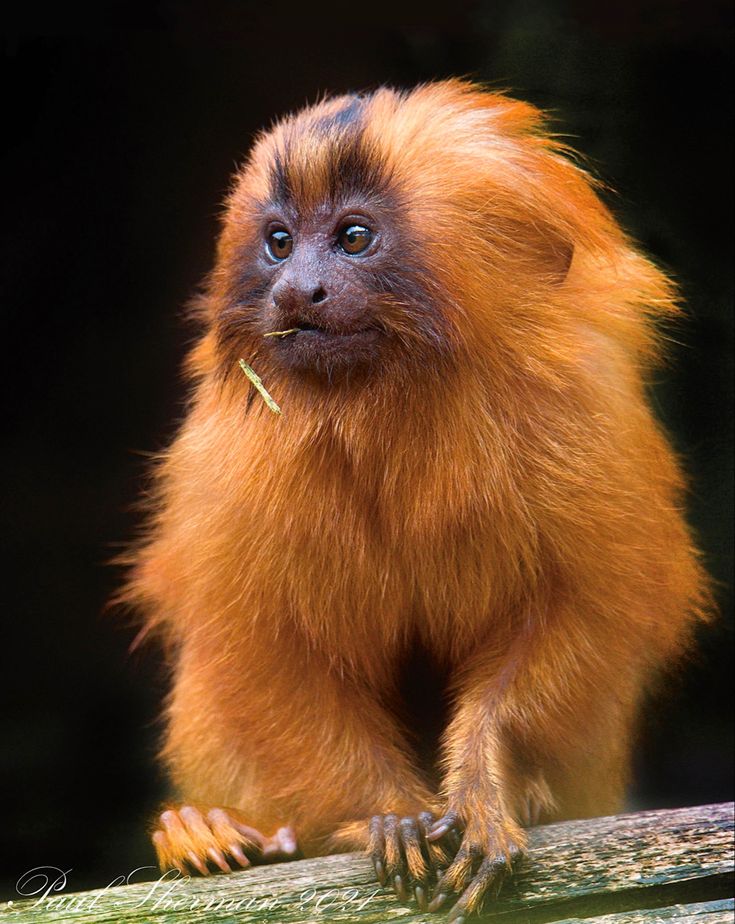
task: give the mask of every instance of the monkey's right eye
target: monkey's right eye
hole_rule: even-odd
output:
[[[266,241],[266,249],[269,256],[273,259],[277,261],[285,260],[291,253],[293,248],[293,240],[291,235],[284,228],[270,232]]]

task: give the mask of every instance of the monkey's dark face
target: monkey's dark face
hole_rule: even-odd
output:
[[[240,355],[258,361],[260,367],[293,375],[314,374],[330,383],[346,372],[351,383],[360,378],[354,372],[385,375],[389,365],[426,364],[428,352],[447,349],[442,312],[431,294],[432,276],[425,270],[419,230],[409,222],[404,189],[387,166],[385,153],[366,130],[369,119],[361,98],[341,98],[298,115],[263,138],[233,194],[215,275],[225,286],[216,323],[223,368],[232,368]]]
[[[349,205],[335,208],[329,202],[303,215],[292,208],[273,209],[264,223],[258,262],[267,290],[259,308],[267,347],[288,368],[332,372],[340,369],[369,365],[379,359],[387,332],[381,321],[381,273],[390,268],[396,237],[389,215],[384,211],[368,208],[357,199]]]

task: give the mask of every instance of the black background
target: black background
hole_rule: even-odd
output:
[[[443,13],[363,3],[333,6],[331,19],[313,4],[183,3],[103,3],[82,12],[60,3],[50,15],[27,3],[4,28],[4,187],[1,392],[6,404],[0,476],[5,489],[0,787],[3,798],[0,879],[9,898],[19,874],[39,864],[69,868],[73,888],[106,884],[113,876],[153,860],[145,825],[165,787],[154,761],[158,732],[156,717],[164,685],[155,652],[127,653],[134,631],[102,610],[120,575],[104,563],[133,535],[146,452],[163,447],[174,431],[184,397],[178,369],[191,334],[179,311],[211,264],[218,212],[232,172],[259,127],[323,93],[470,74],[554,111],[558,126],[616,192],[606,196],[624,224],[681,283],[691,317],[675,334],[671,368],[663,372],[653,398],[692,474],[691,516],[718,587],[724,618],[703,633],[698,653],[646,718],[631,804],[643,808],[731,799],[732,741],[729,725],[731,690],[732,208],[731,12],[729,2],[590,3],[452,2]]]

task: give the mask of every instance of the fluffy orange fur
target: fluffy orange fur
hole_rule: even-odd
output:
[[[536,108],[463,82],[449,80],[402,93],[383,88],[362,100],[365,149],[389,173],[404,236],[426,270],[440,314],[444,349],[432,361],[403,301],[387,294],[380,308],[396,347],[380,369],[359,380],[318,381],[284,371],[263,349],[262,334],[244,335],[240,348],[284,411],[278,418],[258,398],[247,408],[248,380],[224,355],[217,335],[218,315],[232,298],[243,248],[253,247],[274,161],[288,146],[297,202],[317,204],[331,181],[331,130],[313,131],[345,103],[333,98],[286,119],[258,139],[229,196],[214,270],[199,308],[204,330],[187,363],[193,386],[187,418],[158,466],[147,536],[136,551],[126,594],[167,644],[174,672],[163,755],[185,803],[230,807],[261,832],[291,823],[307,856],[366,844],[366,820],[376,813],[457,812],[466,838],[489,851],[523,843],[522,824],[614,812],[625,794],[635,718],[650,682],[680,655],[707,609],[707,584],[682,515],[683,474],[649,407],[645,391],[661,352],[658,324],[678,314],[673,285],[630,241],[598,198],[589,177],[547,129]],[[437,791],[413,754],[410,735],[394,715],[398,667],[414,645],[430,653],[451,677],[452,714],[443,737],[443,780]]]

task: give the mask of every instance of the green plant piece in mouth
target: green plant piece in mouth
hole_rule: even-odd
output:
[[[241,358],[238,362],[240,367],[252,384],[260,394],[268,408],[275,414],[281,415],[281,410],[277,403],[272,398],[264,386],[260,378],[251,367]]]
[[[274,331],[263,334],[264,338],[271,337],[283,337],[299,332],[301,328],[297,327],[281,331]]]

